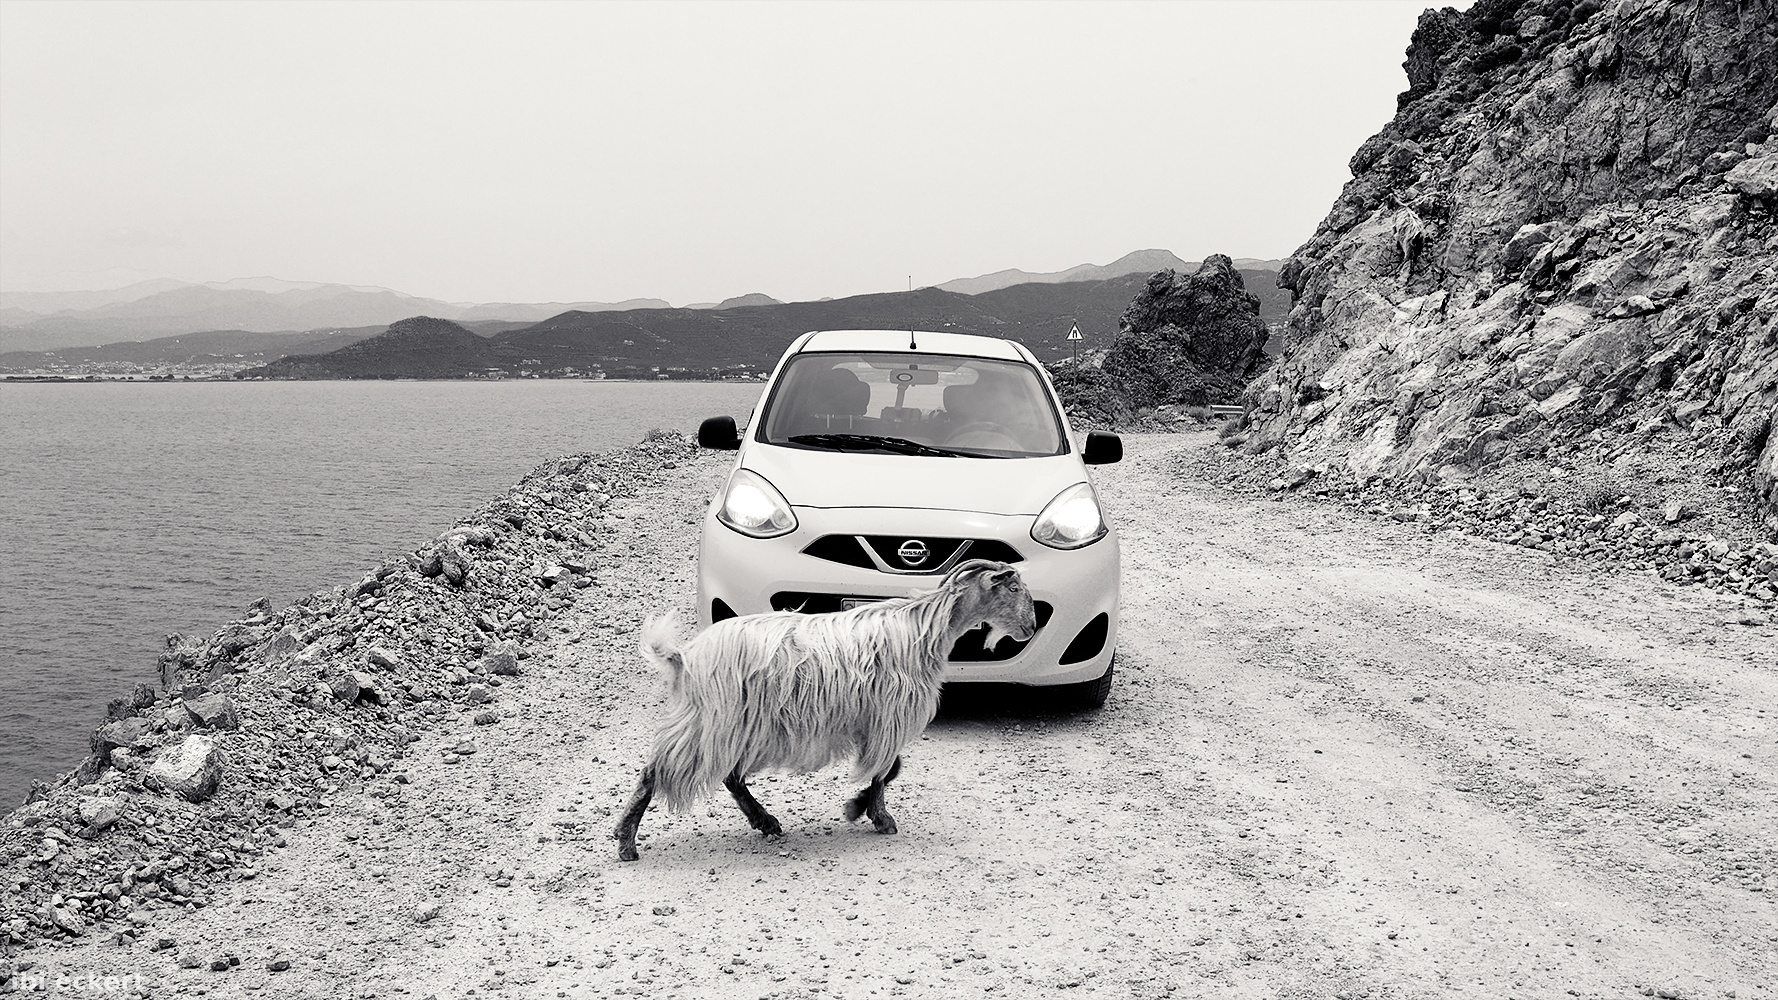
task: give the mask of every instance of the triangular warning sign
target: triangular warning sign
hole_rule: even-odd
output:
[[[1077,325],[1073,325],[1066,339],[1072,341],[1082,340],[1083,337]]]

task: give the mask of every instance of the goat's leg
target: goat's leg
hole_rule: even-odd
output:
[[[619,858],[624,861],[638,861],[636,840],[639,823],[651,800],[655,786],[655,769],[651,764],[644,768],[634,792],[614,831],[614,836],[619,844]]]
[[[844,812],[848,821],[855,821],[862,815],[869,815],[878,834],[893,834],[897,832],[896,824],[884,805],[884,788],[899,775],[901,768],[901,758],[897,756],[885,774],[873,780],[868,787],[862,790],[846,804]]]
[[[724,783],[753,828],[769,837],[782,834],[780,823],[756,800],[746,783],[738,768],[724,779]]]

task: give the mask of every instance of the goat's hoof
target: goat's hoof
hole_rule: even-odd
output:
[[[845,818],[850,822],[856,822],[863,815],[865,808],[863,804],[856,800],[851,800],[846,803],[843,810]]]
[[[892,835],[897,833],[898,829],[893,819],[886,818],[875,823],[875,830],[878,834],[887,835]]]
[[[768,836],[778,836],[782,835],[782,828],[780,823],[774,818],[768,817],[756,825],[756,829],[763,835]]]
[[[634,845],[620,845],[618,856],[621,861],[632,862],[637,861],[639,857],[638,851]]]

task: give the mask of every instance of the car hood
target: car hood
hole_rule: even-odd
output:
[[[959,510],[1008,515],[1035,515],[1063,489],[1087,479],[1077,454],[1025,459],[982,459],[837,452],[756,444],[742,456],[741,466],[768,479],[792,506],[826,508],[849,507],[881,507]]]

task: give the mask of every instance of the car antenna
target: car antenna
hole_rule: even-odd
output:
[[[909,332],[910,339],[909,350],[918,350],[915,340],[915,333],[911,329]],[[911,282],[911,273],[908,277],[908,290],[911,294],[912,287]]]

